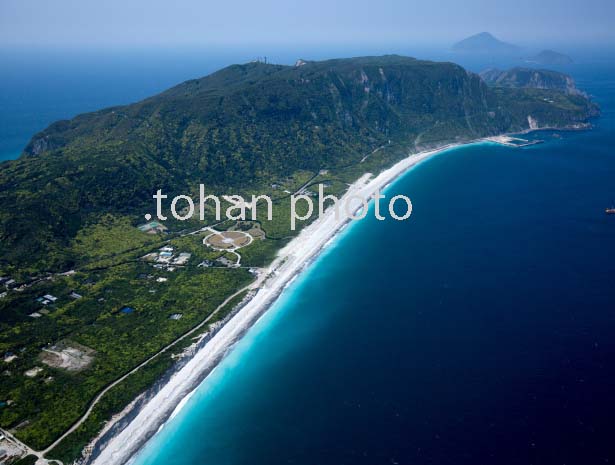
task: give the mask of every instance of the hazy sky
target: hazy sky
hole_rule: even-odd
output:
[[[419,2],[408,0],[313,0],[300,2],[289,0],[201,0],[0,0],[0,47],[15,44],[41,45],[110,46],[236,44],[241,45],[258,43],[293,44],[395,43],[438,44],[450,43],[476,32],[490,31],[503,40],[526,44],[538,42],[549,44],[580,42],[587,43],[603,41],[615,43],[615,0],[427,0]]]

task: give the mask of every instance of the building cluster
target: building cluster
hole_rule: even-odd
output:
[[[236,267],[238,266],[236,262],[230,259],[223,255],[214,260],[204,260],[198,264],[198,267],[208,268],[211,267]]]
[[[24,375],[27,377],[33,378],[39,375],[43,370],[43,368],[36,366],[24,372]]]
[[[215,261],[220,264],[227,267],[233,267],[237,264],[235,262],[224,256],[218,257]]]
[[[58,297],[51,294],[45,294],[35,299],[36,303],[42,305],[38,310],[34,312],[27,315],[32,318],[39,318],[43,315],[49,314],[51,312],[46,307],[51,306],[58,301]],[[75,291],[73,289],[68,295],[71,299],[77,300],[83,298],[83,296]]]
[[[0,286],[4,286],[5,289],[10,289],[14,288],[17,284],[15,280],[9,277],[5,276],[1,277],[0,278]]]
[[[5,353],[3,360],[6,363],[10,363],[19,357],[10,351]]]
[[[46,307],[50,305],[55,303],[58,299],[58,298],[50,294],[45,294],[35,299],[36,302],[43,306],[39,310],[29,314],[28,316],[32,318],[40,318],[44,314],[50,313]]]
[[[142,225],[140,225],[137,227],[140,231],[149,234],[165,233],[168,228],[161,223],[157,221],[152,221]]]
[[[153,263],[154,268],[160,269],[164,269],[168,271],[174,271],[176,266],[183,266],[187,264],[191,257],[191,254],[186,252],[176,253],[172,246],[164,246],[158,250],[160,251],[148,254],[143,257],[143,260]]]
[[[42,296],[41,296],[36,299],[37,302],[45,306],[54,303],[58,300],[58,298],[50,294],[46,294]]]
[[[5,276],[1,276],[0,279],[0,290],[2,290],[2,292],[0,292],[0,299],[6,297],[8,293],[9,290],[13,289],[17,286],[17,282],[13,279],[9,277]]]

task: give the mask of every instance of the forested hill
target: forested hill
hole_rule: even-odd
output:
[[[390,143],[409,151],[453,140],[463,140],[528,128],[528,115],[542,126],[564,126],[581,122],[595,114],[595,106],[584,96],[534,89],[491,89],[479,77],[454,64],[423,61],[398,56],[340,59],[318,62],[298,62],[295,67],[257,63],[230,66],[204,78],[188,81],[153,97],[131,105],[110,108],[57,122],[33,137],[20,159],[0,164],[0,269],[25,265],[43,269],[60,269],[75,260],[65,248],[86,223],[96,223],[102,212],[128,216],[138,222],[155,189],[181,191],[201,182],[214,192],[228,193],[229,189],[261,185],[299,170],[335,169],[355,163],[377,147]]]

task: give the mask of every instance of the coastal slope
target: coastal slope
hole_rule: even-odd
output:
[[[174,192],[190,191],[198,181],[217,193],[233,189],[259,188],[298,170],[334,169],[350,165],[383,144],[397,144],[400,153],[427,148],[443,142],[462,140],[527,129],[528,111],[542,115],[541,126],[569,125],[588,119],[594,107],[587,99],[562,98],[545,100],[546,94],[524,93],[524,105],[518,105],[516,93],[494,92],[476,75],[455,64],[424,61],[398,56],[386,56],[331,60],[320,62],[298,62],[297,67],[258,63],[234,65],[200,79],[188,81],[158,95],[132,105],[110,108],[55,123],[32,138],[20,159],[4,163],[0,175],[0,266],[44,270],[61,270],[79,263],[80,257],[67,246],[86,224],[98,221],[101,214],[140,215],[156,189]]]

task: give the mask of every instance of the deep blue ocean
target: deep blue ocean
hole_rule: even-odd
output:
[[[615,217],[604,212],[615,200],[615,65],[603,61],[575,66],[571,71],[581,88],[592,94],[604,112],[592,131],[536,133],[546,143],[518,150],[484,143],[451,150],[420,164],[388,188],[386,195],[404,194],[412,198],[414,209],[410,220],[378,222],[371,216],[353,223],[291,286],[200,386],[182,410],[146,446],[134,461],[137,465],[412,464],[577,464],[581,465],[613,463],[615,457]],[[139,99],[142,95],[118,93],[114,103]],[[164,83],[155,81],[150,91]]]

